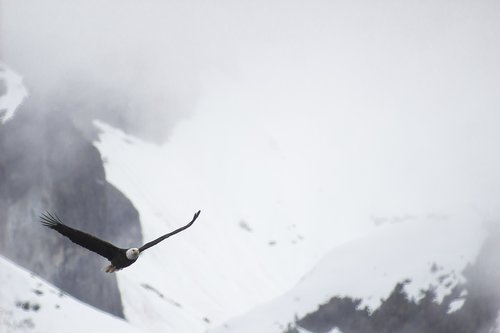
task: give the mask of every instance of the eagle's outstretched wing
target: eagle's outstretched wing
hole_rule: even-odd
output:
[[[141,247],[139,248],[140,252],[142,252],[147,249],[153,246],[167,238],[180,232],[186,229],[192,225],[198,217],[201,211],[197,211],[194,215],[192,220],[188,224],[158,238],[152,241],[145,244]]]
[[[112,244],[102,240],[94,236],[70,227],[64,224],[57,216],[47,212],[42,214],[40,218],[43,225],[55,230],[68,238],[73,242],[110,260],[121,250]]]

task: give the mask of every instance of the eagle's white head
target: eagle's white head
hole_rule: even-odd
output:
[[[140,253],[139,249],[137,248],[131,248],[126,251],[126,257],[130,260],[136,260],[138,257]]]

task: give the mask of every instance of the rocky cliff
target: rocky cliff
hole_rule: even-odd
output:
[[[105,259],[72,243],[58,234],[40,225],[38,216],[45,211],[54,212],[69,225],[86,231],[123,247],[141,244],[142,238],[138,213],[130,201],[106,180],[102,159],[98,151],[74,124],[71,117],[72,110],[50,111],[35,99],[29,98],[11,121],[0,127],[0,253],[48,280],[86,303],[123,318],[121,299],[115,275],[103,273],[103,268],[107,264]]]

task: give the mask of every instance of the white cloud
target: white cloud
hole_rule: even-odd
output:
[[[0,82],[4,91],[0,91],[3,95],[0,95],[0,122],[3,124],[12,118],[20,105],[28,95],[28,93],[23,83],[22,77],[13,71],[4,64],[0,62]]]

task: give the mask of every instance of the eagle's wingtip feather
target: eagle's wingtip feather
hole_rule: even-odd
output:
[[[54,218],[50,212],[46,211],[45,213],[41,214],[40,219],[41,219],[41,223],[45,226],[51,228],[55,226],[59,223],[60,223],[59,219]]]

